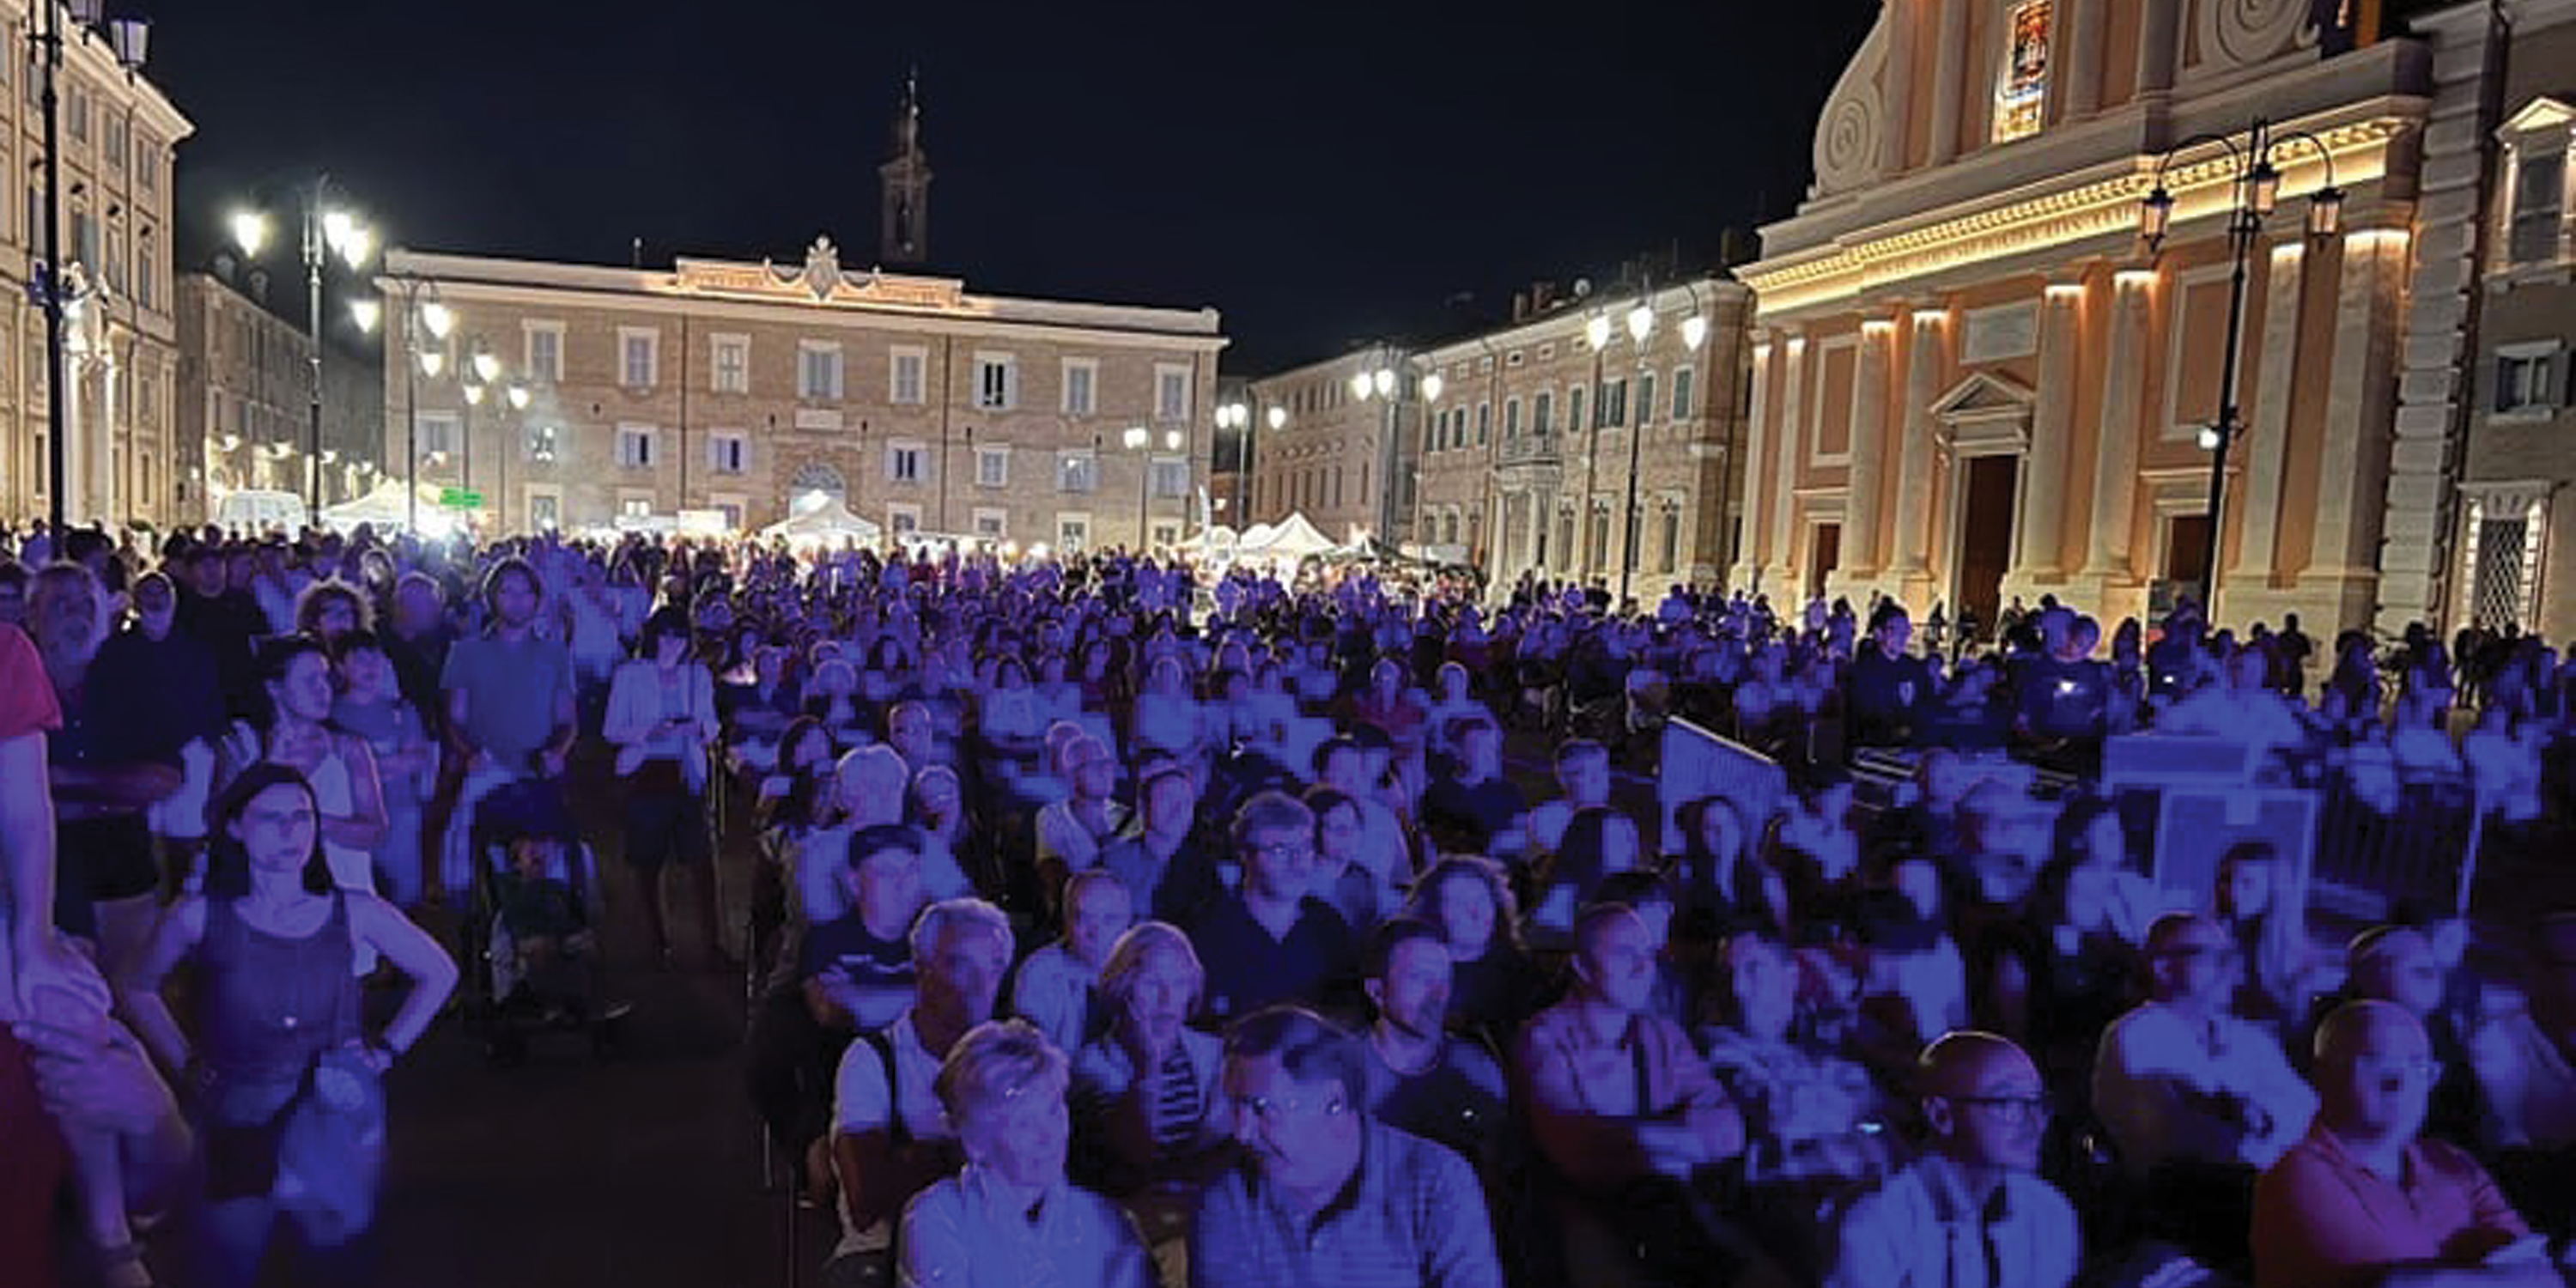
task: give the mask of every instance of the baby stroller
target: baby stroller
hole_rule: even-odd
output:
[[[551,1032],[587,1033],[595,1055],[606,1059],[618,1050],[627,1004],[604,1000],[597,985],[597,930],[605,910],[594,857],[551,796],[514,787],[500,788],[478,806],[472,832],[476,866],[472,907],[466,920],[470,959],[481,965],[468,987],[483,986],[475,1000],[485,1027],[487,1057],[506,1067],[523,1061],[533,1038]]]

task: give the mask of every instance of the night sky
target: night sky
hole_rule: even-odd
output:
[[[906,66],[919,66],[932,167],[932,267],[991,292],[1222,308],[1233,343],[1226,369],[1253,374],[1378,338],[1426,339],[1507,308],[1511,291],[1538,278],[1608,277],[1625,258],[1673,249],[1705,263],[1725,228],[1788,214],[1806,183],[1813,116],[1877,7],[1871,0],[1585,0],[1469,6],[1381,0],[880,4],[801,0],[761,4],[611,3],[607,1],[166,0],[156,8],[150,74],[199,127],[178,149],[180,269],[198,268],[218,246],[223,211],[248,198],[287,203],[294,184],[326,169],[394,242],[423,249],[619,264],[640,235],[648,267],[681,255],[796,260],[817,232],[832,235],[852,265],[874,260],[877,167]]]

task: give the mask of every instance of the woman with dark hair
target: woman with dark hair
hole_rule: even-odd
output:
[[[643,902],[657,960],[667,967],[672,956],[660,879],[672,860],[694,870],[698,912],[710,959],[727,970],[737,965],[724,945],[706,799],[710,777],[708,750],[718,731],[712,678],[705,665],[691,658],[692,628],[684,611],[666,606],[646,619],[635,658],[621,664],[613,676],[602,733],[617,750],[614,771],[625,784],[624,854],[643,884]]]
[[[1776,874],[1753,852],[1757,840],[1736,804],[1722,796],[1709,796],[1685,803],[1678,814],[1684,849],[1671,874],[1678,889],[1682,923],[1689,939],[1711,942],[1738,929],[1760,927],[1777,936],[1785,933],[1782,916],[1785,893]]]
[[[455,986],[458,968],[431,936],[372,894],[334,888],[313,791],[292,767],[260,762],[238,775],[210,809],[210,851],[205,891],[170,906],[141,962],[118,979],[121,1000],[145,1046],[192,1087],[208,1178],[191,1284],[238,1288],[254,1282],[281,1214],[294,1222],[308,1256],[334,1282],[363,1282],[353,1257],[371,1217],[383,1147],[381,1074],[421,1036]],[[360,953],[380,954],[412,981],[401,1007],[375,1040],[365,1038],[354,965]],[[193,1037],[176,1022],[158,990],[183,960],[195,962]]]
[[[258,761],[289,767],[305,780],[317,803],[322,851],[340,888],[373,893],[376,849],[383,843],[387,827],[379,771],[372,747],[365,739],[331,725],[336,697],[331,664],[322,642],[310,636],[294,635],[269,640],[258,650],[256,666],[267,711],[266,726],[254,730],[240,727],[226,741],[226,780]]]
[[[1539,975],[1520,939],[1508,879],[1501,865],[1480,856],[1451,856],[1438,861],[1413,888],[1403,914],[1439,928],[1453,964],[1449,1017],[1452,1028],[1481,1034],[1493,1049],[1503,1050],[1538,1003]]]
[[[2052,856],[2041,869],[2024,918],[1995,935],[1992,954],[1979,980],[1978,1022],[2009,1037],[2031,1054],[2051,1086],[2084,1089],[2102,1032],[2143,996],[2143,961],[2135,944],[2124,932],[2119,879],[2124,870],[2126,849],[2117,812],[2104,798],[2079,795],[2064,807],[2057,822]]]

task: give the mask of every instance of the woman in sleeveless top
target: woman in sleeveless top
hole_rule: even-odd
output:
[[[320,842],[321,818],[311,788],[293,768],[264,762],[240,774],[213,807],[206,891],[179,900],[165,915],[141,964],[119,980],[119,992],[141,1040],[190,1090],[208,1172],[206,1202],[197,1224],[195,1273],[184,1282],[224,1288],[251,1284],[283,1213],[296,1227],[308,1256],[334,1282],[358,1281],[347,1261],[371,1211],[382,1141],[381,1107],[368,1084],[419,1038],[456,984],[458,969],[434,939],[372,894],[335,888]],[[412,981],[394,1018],[372,1042],[365,1037],[352,961],[358,952],[378,952]],[[330,1149],[297,1151],[298,1171],[281,1166],[281,1148],[301,1107],[304,1117],[343,1120],[349,1130],[320,1137]],[[160,995],[161,982],[184,960],[196,963],[192,1024],[183,1032]]]
[[[374,852],[384,839],[387,823],[375,756],[364,738],[337,730],[329,724],[335,698],[329,660],[322,646],[308,636],[290,636],[268,641],[259,653],[259,672],[271,713],[267,728],[258,735],[256,749],[235,748],[236,771],[253,758],[291,768],[306,781],[317,801],[321,846],[333,880],[339,888],[374,893]]]

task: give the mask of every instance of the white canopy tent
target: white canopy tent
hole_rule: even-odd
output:
[[[322,524],[334,530],[348,533],[364,523],[380,529],[402,529],[413,520],[412,508],[406,501],[402,480],[389,477],[380,480],[370,492],[322,511]],[[439,505],[441,491],[436,485],[422,484],[416,489],[418,518],[424,532],[434,535],[446,532],[457,521],[455,512]]]
[[[845,539],[862,545],[876,543],[884,537],[881,525],[853,513],[837,498],[825,497],[800,507],[786,519],[762,529],[760,535],[763,540],[785,539],[798,544],[837,542]]]
[[[1338,546],[1298,512],[1274,527],[1259,525],[1244,534],[1240,547],[1242,554],[1256,554],[1268,559],[1292,561],[1334,550]]]

